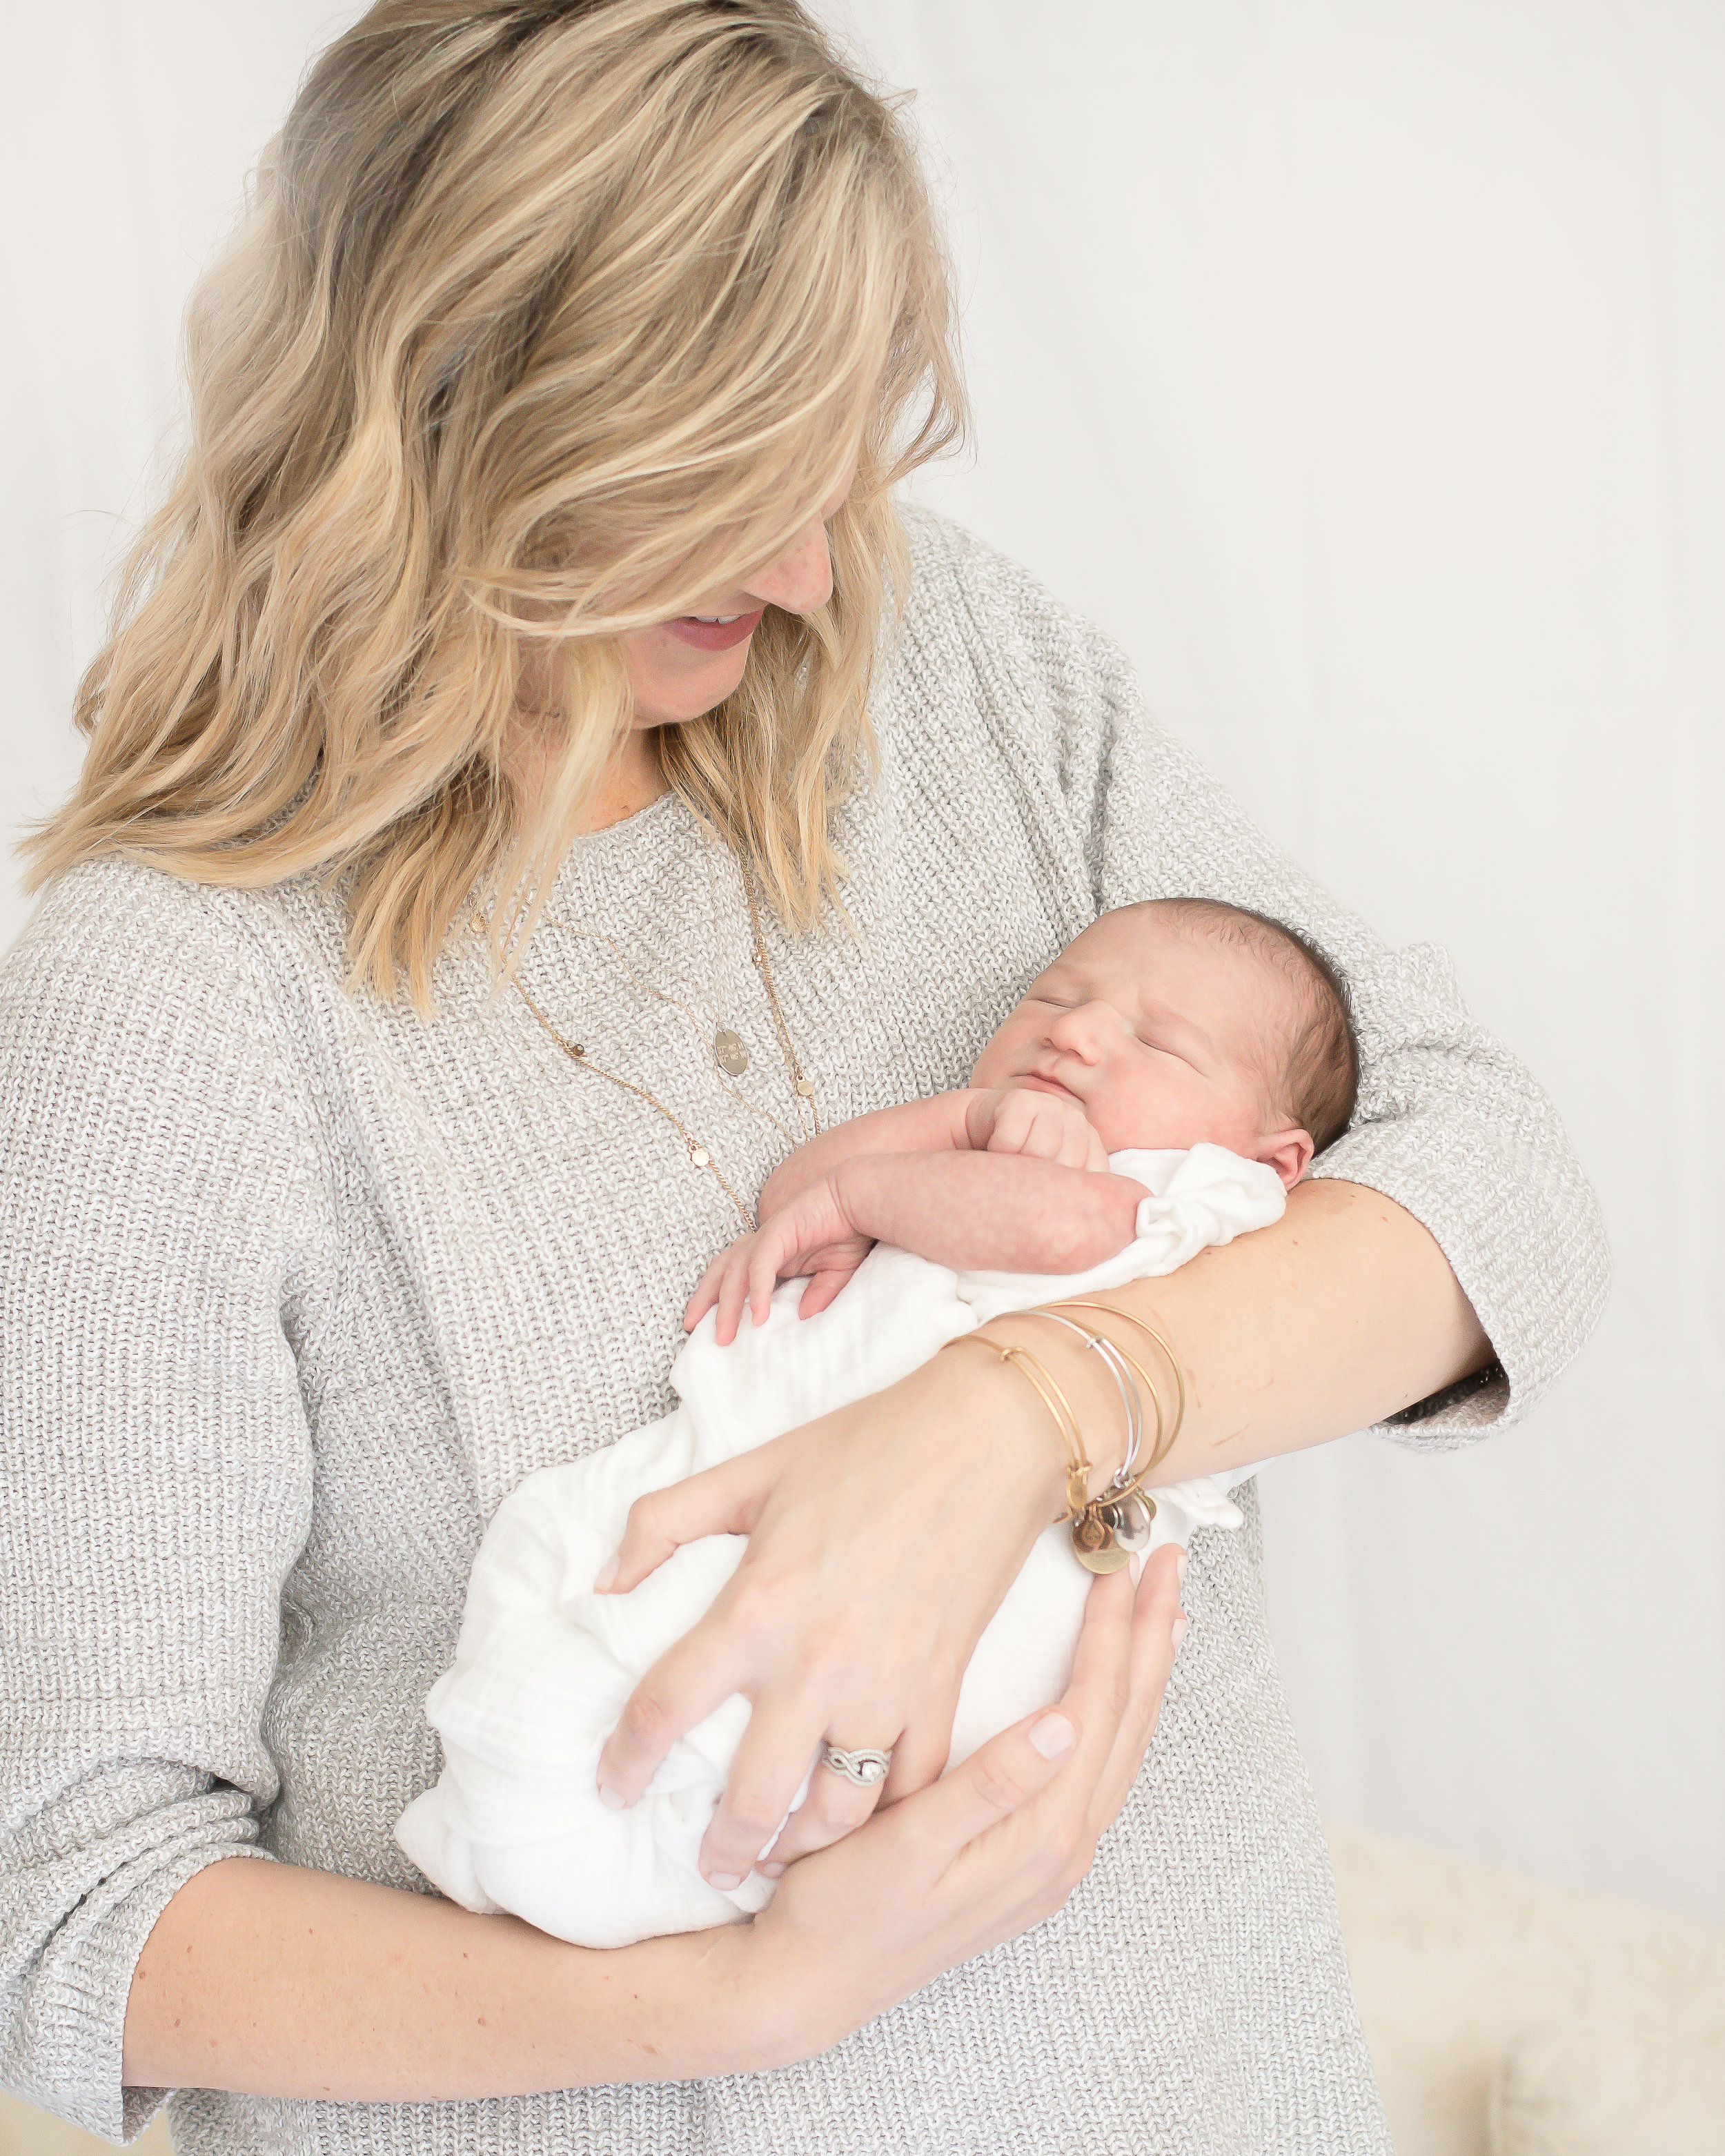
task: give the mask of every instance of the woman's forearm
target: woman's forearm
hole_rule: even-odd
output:
[[[1153,1479],[1164,1483],[1302,1449],[1370,1425],[1487,1365],[1493,1351],[1444,1253],[1422,1224],[1388,1198],[1363,1185],[1327,1180],[1296,1185],[1281,1221],[1203,1254],[1171,1276],[1137,1283],[1101,1298],[1158,1327],[1180,1354],[1187,1387],[1187,1415],[1178,1441]]]
[[[1204,1252],[1172,1274],[1100,1293],[1092,1299],[1154,1326],[1179,1354],[1188,1405],[1178,1438],[1149,1480],[1163,1484],[1298,1450],[1368,1426],[1486,1365],[1492,1350],[1441,1249],[1413,1215],[1365,1186],[1327,1180],[1296,1185],[1281,1221]],[[1097,1358],[1031,1317],[996,1318],[989,1332],[1016,1338],[1057,1365],[1098,1467],[1117,1464],[1122,1434],[1118,1395]],[[1153,1377],[1161,1359],[1125,1324],[1107,1327],[1122,1344],[1145,1353]]]
[[[779,2025],[748,1971],[749,1927],[734,1927],[603,1952],[564,1945],[511,1917],[477,1917],[448,1902],[367,1882],[255,1860],[223,1860],[200,1871],[173,1896],[148,1938],[134,1975],[126,2019],[124,2078],[130,2086],[208,2087],[267,2096],[365,2102],[448,2100],[532,2093],[589,2084],[676,2080],[756,2069],[800,2054],[805,2033]]]

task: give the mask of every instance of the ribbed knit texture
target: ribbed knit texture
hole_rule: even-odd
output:
[[[737,1216],[650,1108],[568,1063],[513,995],[491,999],[476,938],[445,954],[438,1021],[343,993],[341,912],[307,880],[259,893],[218,892],[110,861],[61,878],[0,970],[0,1435],[7,1486],[0,1584],[0,2082],[101,2134],[136,2133],[160,2097],[119,2086],[122,2019],[135,1957],[166,1901],[202,1864],[239,1850],[420,1887],[389,1828],[439,1767],[422,1697],[449,1657],[482,1523],[520,1478],[662,1414],[683,1299]],[[1025,981],[1103,906],[1158,893],[1207,892],[1291,919],[1319,938],[1353,982],[1365,1059],[1359,1122],[1318,1169],[1375,1186],[1427,1223],[1457,1268],[1507,1375],[1399,1435],[1420,1446],[1461,1442],[1538,1396],[1597,1313],[1607,1269],[1595,1203],[1544,1096],[1467,1015],[1438,952],[1389,952],[1285,862],[1142,707],[1121,654],[1006,562],[922,514],[908,624],[876,687],[882,780],[840,814],[858,939],[835,925],[799,942],[767,928],[781,1003],[829,1122],[955,1084]],[[1199,1537],[1185,1599],[1193,1620],[1146,1773],[1086,1879],[1059,1917],[944,1978],[819,2060],[768,2075],[475,2104],[366,2107],[184,2092],[172,2101],[180,2156],[752,2156],[840,2147],[864,2156],[1147,2156],[1388,2148],[1343,1962],[1327,1861],[1266,1633],[1252,1491],[1243,1533]],[[739,1091],[793,1122],[734,865],[719,858],[717,958],[706,858],[693,819],[670,797],[577,850],[523,972],[555,1024],[671,1104],[751,1194],[787,1148],[776,1128],[722,1092],[675,1009],[639,993],[585,926],[742,1033],[754,1056]]]

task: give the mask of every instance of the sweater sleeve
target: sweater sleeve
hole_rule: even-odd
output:
[[[1604,1306],[1610,1271],[1600,1209],[1550,1100],[1527,1071],[1466,1010],[1448,955],[1430,943],[1393,950],[1276,847],[1192,754],[1147,712],[1130,663],[1109,638],[1054,600],[1019,568],[942,521],[920,514],[912,523],[919,566],[931,556],[958,582],[975,664],[989,676],[993,707],[1008,714],[1002,747],[1040,773],[1065,809],[1098,911],[1139,899],[1189,894],[1244,905],[1301,929],[1328,955],[1348,983],[1363,1060],[1358,1104],[1351,1128],[1313,1164],[1312,1175],[1351,1181],[1380,1191],[1426,1225],[1445,1252],[1491,1343],[1496,1361],[1484,1373],[1398,1415],[1384,1434],[1426,1446],[1458,1446],[1525,1414],[1580,1347]]]
[[[85,2128],[117,2140],[140,2133],[165,2092],[121,2087],[121,2046],[129,1987],[141,1945],[172,1893],[208,1863],[259,1854],[256,1816],[279,1788],[261,1722],[280,1640],[281,1586],[307,1535],[312,1466],[294,1345],[330,1265],[328,1183],[307,1111],[288,1075],[242,936],[216,927],[209,892],[110,861],[76,870],[54,886],[0,970],[0,1440],[7,1494],[0,1546],[0,2084]]]

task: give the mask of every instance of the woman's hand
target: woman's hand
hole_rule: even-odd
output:
[[[1184,1553],[1166,1547],[1150,1558],[1135,1595],[1125,1572],[1097,1580],[1091,1592],[1070,1686],[1061,1703],[1002,1732],[939,1781],[884,1810],[855,1834],[789,1868],[773,1902],[753,1922],[747,1954],[775,2063],[824,2049],[946,1970],[1054,1915],[1091,1866],[1099,1835],[1117,1815],[1140,1769],[1185,1623],[1177,1607]]]
[[[685,1309],[685,1329],[692,1332],[708,1310],[717,1306],[716,1338],[721,1346],[733,1342],[746,1301],[756,1325],[765,1322],[774,1287],[779,1280],[807,1276],[809,1282],[798,1305],[799,1317],[811,1317],[833,1301],[871,1249],[873,1238],[857,1230],[845,1213],[832,1175],[805,1187],[762,1222],[758,1231],[734,1242],[708,1265]]]
[[[1105,1580],[1093,1597],[1063,1713],[1030,1717],[843,1845],[793,1867],[773,1907],[753,1922],[602,1951],[567,1946],[512,1917],[475,1915],[439,1897],[238,1856],[208,1865],[173,1894],[148,1936],[133,1973],[124,2027],[124,2080],[135,2086],[209,2087],[270,2097],[372,2103],[470,2101],[621,2082],[682,2081],[766,2069],[824,2048],[952,1965],[1049,1914],[1086,1866],[1097,1833],[1122,1801],[1147,1736],[1171,1656],[1173,1568],[1161,1552],[1147,1568],[1128,1640],[1122,1578]],[[1062,1721],[1078,1743],[1059,1753]]]
[[[895,1751],[885,1789],[859,1789],[833,1773],[820,1773],[773,1858],[780,1862],[853,1830],[881,1796],[900,1798],[943,1771],[959,1686],[976,1643],[1040,1531],[1062,1511],[1065,1480],[1062,1449],[1032,1388],[988,1358],[957,1352],[938,1355],[892,1387],[634,1503],[608,1591],[627,1592],[682,1543],[718,1532],[750,1537],[740,1565],[704,1618],[647,1672],[632,1696],[598,1762],[600,1795],[618,1807],[635,1802],[673,1742],[736,1691],[753,1702],[753,1712],[701,1851],[701,1870],[716,1885],[740,1881],[780,1825],[821,1743]],[[1071,1356],[1070,1392],[1091,1428],[1109,1429],[1119,1415],[1096,1358]]]

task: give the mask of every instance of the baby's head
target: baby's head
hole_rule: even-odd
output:
[[[1209,900],[1175,897],[1122,907],[1100,917],[1041,973],[985,1049],[971,1078],[978,1088],[1024,1086],[1075,1100],[1108,1150],[1183,1148],[1206,1141],[1272,1166],[1291,1188],[1312,1158],[1345,1131],[1354,1106],[1359,1059],[1343,988],[1330,963],[1292,932],[1255,913]]]

